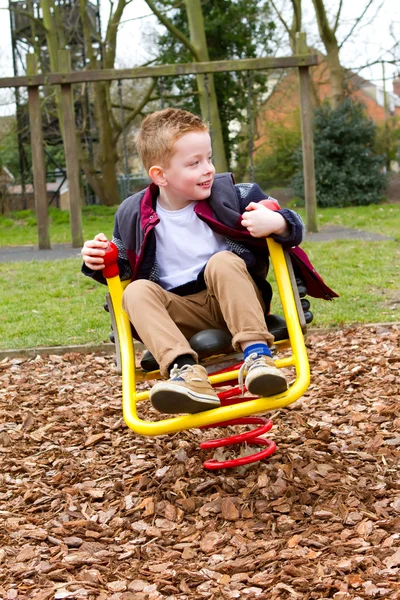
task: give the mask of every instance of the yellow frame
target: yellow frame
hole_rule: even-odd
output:
[[[292,353],[290,357],[276,360],[275,363],[278,368],[294,365],[297,378],[285,393],[269,397],[252,400],[230,406],[226,406],[195,414],[178,416],[157,421],[146,421],[138,418],[136,406],[137,402],[148,398],[149,392],[136,393],[136,374],[134,348],[129,319],[122,307],[123,284],[118,276],[107,279],[109,291],[114,310],[121,352],[123,418],[130,429],[141,435],[155,436],[213,424],[227,420],[274,410],[291,404],[303,395],[310,383],[310,371],[307,353],[287,264],[282,247],[271,239],[267,240],[271,261],[275,274],[279,293],[287,326]],[[217,375],[210,376],[211,383],[222,383],[238,376],[238,370]],[[157,377],[158,371],[147,375],[145,379],[153,379]]]

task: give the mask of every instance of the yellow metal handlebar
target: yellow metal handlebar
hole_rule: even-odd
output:
[[[294,365],[296,373],[296,380],[285,393],[269,397],[256,399],[195,414],[179,416],[156,421],[144,421],[137,416],[137,402],[148,398],[149,392],[136,393],[136,373],[134,347],[129,319],[122,307],[123,286],[118,275],[107,279],[108,286],[115,314],[121,352],[123,410],[124,419],[129,428],[141,435],[154,436],[210,425],[223,421],[265,412],[287,406],[300,398],[307,389],[310,381],[310,372],[307,354],[285,256],[282,247],[271,239],[267,240],[271,261],[275,274],[289,336],[292,353],[292,357],[274,361],[277,367]],[[239,371],[233,371],[209,377],[211,383],[222,383],[237,377]]]

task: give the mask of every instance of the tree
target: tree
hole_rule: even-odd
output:
[[[347,99],[334,109],[326,102],[315,111],[314,128],[317,201],[319,206],[324,207],[332,206],[341,207],[355,205],[366,205],[380,202],[387,182],[383,171],[384,163],[384,157],[375,153],[376,133],[377,129],[372,120],[367,117],[361,104],[354,102],[350,99]],[[302,198],[304,188],[303,173],[300,169],[294,179],[295,192]]]
[[[133,0],[118,0],[112,3],[104,40],[95,32],[88,14],[88,0],[82,0],[73,6],[74,14],[69,14],[66,20],[64,10],[71,11],[71,6],[52,0],[39,0],[42,18],[36,18],[28,8],[12,7],[16,12],[20,12],[30,20],[32,49],[37,56],[41,71],[45,73],[51,71],[60,72],[59,51],[71,46],[65,20],[74,24],[72,35],[78,35],[77,31],[81,32],[85,59],[83,64],[72,65],[80,69],[114,69],[116,54],[117,32],[125,7]],[[118,157],[116,147],[123,128],[122,124],[113,111],[112,82],[98,82],[89,87],[83,86],[74,98],[76,106],[80,112],[79,117],[82,128],[78,133],[78,149],[80,165],[90,185],[103,205],[111,205],[119,203],[118,189],[116,172]],[[155,81],[151,80],[137,86],[139,93],[134,105],[124,107],[124,123],[126,127],[134,120],[149,100],[154,89]],[[63,123],[59,89],[53,90],[45,87],[44,109],[48,114],[54,111],[55,104],[59,125],[59,130],[62,134]],[[85,128],[89,120],[94,120],[97,137],[91,153],[85,141],[86,132]],[[46,41],[45,47],[36,41],[44,36]]]
[[[332,107],[335,108],[345,99],[347,95],[345,71],[340,60],[340,51],[344,43],[351,38],[357,28],[362,22],[367,12],[376,0],[368,0],[362,9],[347,33],[340,42],[337,36],[338,29],[341,23],[341,15],[344,1],[340,0],[337,11],[333,18],[329,20],[326,0],[312,0],[320,39],[325,49],[327,63],[329,71],[329,78],[332,86],[331,97],[330,99]],[[289,42],[293,52],[296,50],[295,43],[295,39],[296,33],[300,31],[302,26],[302,0],[291,0],[292,14],[292,23],[290,26],[283,14],[282,9],[278,8],[275,0],[271,0],[273,7],[289,38]]]
[[[267,189],[272,186],[280,185],[289,185],[298,168],[297,154],[301,143],[301,136],[299,115],[297,113],[297,119],[295,124],[288,127],[280,123],[269,123],[269,136],[268,146],[265,150],[262,146],[258,147],[256,158],[256,181],[263,187]]]
[[[331,104],[333,108],[337,108],[341,102],[345,99],[345,84],[344,71],[340,63],[339,54],[340,47],[336,35],[340,20],[340,14],[342,6],[342,2],[340,2],[338,11],[334,20],[334,24],[330,25],[324,3],[324,0],[313,0],[314,7],[317,20],[320,37],[325,47],[330,76],[330,80],[332,85],[331,100]]]
[[[400,117],[389,117],[384,124],[378,127],[375,149],[377,153],[385,156],[385,160],[387,171],[390,171],[392,162],[398,161],[400,144]]]
[[[165,100],[177,102],[183,107],[198,113],[200,108],[204,118],[208,119],[210,108],[209,104],[213,96],[210,82],[214,81],[221,123],[223,141],[229,166],[238,160],[240,152],[248,154],[248,148],[243,145],[247,132],[246,122],[249,97],[249,90],[253,106],[253,115],[257,113],[257,106],[266,89],[266,75],[254,71],[251,75],[241,72],[232,73],[215,73],[213,78],[207,77],[209,94],[204,94],[201,88],[196,89],[194,85],[195,78],[186,76],[163,80],[162,84]],[[271,41],[276,27],[270,18],[270,10],[267,1],[251,0],[209,0],[203,4],[204,27],[209,59],[214,60],[249,58],[266,54],[271,52]],[[168,33],[160,36],[158,42],[158,61],[164,64],[174,62],[189,62],[193,60],[193,52],[187,42],[193,29],[189,13],[178,5],[169,21]],[[169,0],[158,1],[157,9],[173,7],[174,3]],[[214,127],[211,121],[215,155],[218,160],[214,136]],[[154,7],[154,1],[146,0],[150,7]],[[217,163],[217,170],[224,170]],[[169,35],[177,31],[179,35]],[[235,131],[231,128],[235,123]],[[187,1],[186,8],[191,3]]]
[[[205,33],[203,13],[201,4],[201,0],[185,0],[186,13],[190,32],[188,37],[171,22],[157,7],[153,0],[146,0],[148,5],[173,36],[180,41],[191,54],[191,61],[202,62],[207,62],[210,60]],[[203,118],[210,121],[215,155],[215,162],[217,170],[222,171],[227,171],[227,166],[226,157],[223,142],[221,124],[214,84],[214,78],[213,74],[198,74],[196,77],[201,109]]]
[[[292,12],[292,18],[290,26],[287,21],[283,16],[282,10],[279,10],[274,0],[271,0],[271,4],[276,12],[277,16],[288,36],[289,43],[293,54],[296,54],[296,34],[302,31],[302,0],[291,0]]]

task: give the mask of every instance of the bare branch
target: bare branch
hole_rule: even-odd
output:
[[[365,64],[361,66],[352,68],[351,71],[355,72],[356,71],[360,71],[366,68],[373,66],[377,64],[381,64],[383,62],[387,64],[397,65],[400,64],[400,59],[396,60],[397,59],[391,60],[384,60],[380,58],[376,60]]]
[[[283,26],[290,37],[291,35],[291,31],[287,23],[283,18],[282,14],[281,13],[278,9],[274,1],[275,0],[270,0],[271,2],[271,4]]]
[[[336,34],[337,29],[339,25],[341,12],[343,4],[343,0],[340,0],[338,10],[333,28],[333,30]]]
[[[121,24],[124,24],[133,21],[141,20],[147,18],[154,16],[154,14],[153,12],[148,14],[135,17],[121,21]],[[175,7],[171,7],[162,11],[160,9],[160,14],[166,14]]]
[[[196,49],[192,44],[188,38],[157,8],[152,0],[145,0],[147,4],[160,21],[168,30],[172,35],[178,39],[187,47],[194,57],[196,61],[199,61],[198,53]]]
[[[294,38],[295,38],[295,33],[299,32],[301,31],[302,23],[302,11],[301,0],[291,0],[293,8],[293,18],[292,27],[291,31]]]
[[[336,46],[337,42],[334,30],[330,27],[325,7],[323,0],[313,0],[313,2],[317,19],[319,32],[321,39],[326,47],[333,44]]]
[[[125,0],[118,0],[117,6],[114,12],[110,16],[107,28],[105,39],[104,64],[105,68],[113,68],[115,62],[117,39],[117,32],[122,16],[124,10],[129,1]]]
[[[131,113],[126,120],[124,125],[126,129],[132,121],[138,116],[146,105],[150,100],[155,87],[157,82],[157,78],[153,78],[144,96],[138,106],[133,109]],[[116,142],[122,132],[122,124],[120,124],[115,135],[114,140]]]
[[[90,32],[90,28],[87,11],[87,0],[81,0],[80,5],[80,14],[82,23],[82,27],[86,54],[89,59],[90,67],[95,70],[96,67],[96,63],[92,45],[91,40]]]
[[[367,4],[363,10],[360,16],[358,17],[348,33],[342,41],[339,46],[339,49],[341,49],[345,42],[349,39],[360,22],[363,18],[369,8],[373,3],[376,0],[369,0]],[[382,0],[382,2],[379,7],[377,12],[381,9],[384,3],[384,0]]]
[[[39,19],[35,18],[32,14],[27,11],[18,9],[12,9],[12,13],[13,12],[19,15],[24,16],[28,18],[46,32],[48,31],[43,22]],[[5,9],[0,9],[1,10],[10,10],[7,8],[3,8]]]

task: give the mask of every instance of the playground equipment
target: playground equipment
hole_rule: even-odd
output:
[[[198,353],[209,374],[210,383],[216,388],[221,402],[221,407],[203,412],[152,421],[143,420],[138,416],[137,403],[148,399],[149,391],[139,392],[135,389],[138,382],[160,378],[157,366],[149,355],[143,357],[140,368],[136,367],[134,346],[130,321],[122,308],[122,296],[124,288],[129,282],[121,282],[117,263],[118,253],[117,247],[111,243],[104,259],[106,265],[103,271],[109,290],[107,301],[115,337],[118,368],[122,375],[123,414],[126,424],[136,433],[148,436],[156,436],[193,428],[218,427],[240,424],[256,424],[260,427],[236,436],[201,443],[202,448],[225,446],[245,442],[252,445],[267,446],[261,452],[224,462],[206,461],[203,466],[211,469],[232,467],[256,461],[271,455],[276,449],[275,443],[260,437],[272,427],[271,421],[253,415],[262,414],[291,404],[303,395],[309,385],[310,373],[304,338],[306,323],[312,320],[308,300],[301,300],[300,295],[305,296],[305,289],[299,292],[289,253],[271,239],[267,239],[271,262],[275,275],[285,319],[274,315],[267,315],[266,319],[269,329],[275,336],[275,347],[277,351],[284,348],[291,348],[291,355],[275,359],[275,365],[279,368],[294,367],[296,376],[286,392],[265,398],[243,396],[237,383],[242,355],[226,356],[231,341],[223,331],[211,330],[197,334],[189,341]],[[219,389],[230,385],[228,389]],[[216,367],[216,362],[223,363]]]

